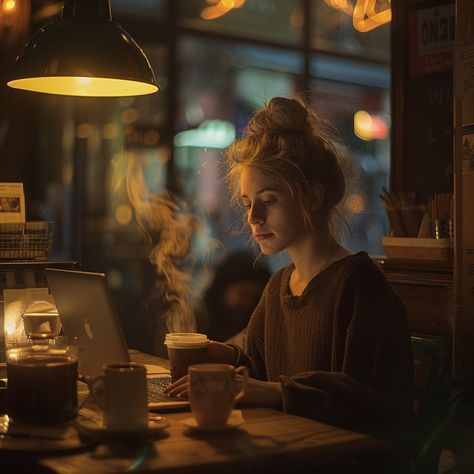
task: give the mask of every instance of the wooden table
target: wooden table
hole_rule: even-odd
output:
[[[146,443],[115,442],[93,446],[84,451],[49,455],[42,453],[33,460],[36,466],[62,474],[72,474],[126,472],[187,473],[197,474],[204,473],[273,473],[343,473],[383,474],[385,466],[393,466],[394,454],[390,447],[382,441],[360,434],[344,430],[304,418],[265,408],[242,408],[244,423],[236,429],[217,434],[199,434],[184,427],[183,420],[192,416],[189,411],[165,414],[170,424],[163,432],[163,436]],[[144,363],[166,365],[166,361],[136,353],[132,359]]]

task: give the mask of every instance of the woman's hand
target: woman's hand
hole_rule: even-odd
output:
[[[184,376],[168,386],[163,390],[163,393],[171,398],[177,397],[180,398],[188,398],[189,382],[188,375]]]
[[[243,403],[251,405],[270,407],[278,409],[282,409],[282,391],[280,382],[273,382],[263,381],[251,378],[248,378],[247,388],[244,395],[240,401]]]
[[[237,352],[235,348],[227,344],[211,340],[207,347],[207,363],[216,363],[233,364],[235,361],[237,356]],[[163,391],[164,394],[173,397],[187,398],[188,390],[188,376],[186,375],[169,386]]]
[[[280,382],[270,382],[249,378],[247,384],[247,388],[243,397],[240,402],[251,405],[271,407],[274,408],[281,409],[282,404],[281,393],[281,386]],[[165,389],[164,393],[172,397],[188,398],[189,386],[188,376],[185,376],[180,379]]]
[[[237,353],[235,348],[227,344],[215,341],[210,341],[207,348],[207,355],[209,362],[214,363],[219,363],[232,364],[236,361]]]

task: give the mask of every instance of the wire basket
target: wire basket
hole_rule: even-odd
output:
[[[52,242],[53,226],[53,222],[39,221],[31,221],[24,223],[0,223],[0,259],[16,259],[16,260],[45,258],[50,250]]]

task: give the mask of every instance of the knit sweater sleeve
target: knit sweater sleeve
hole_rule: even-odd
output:
[[[374,266],[368,268],[364,266],[357,272],[348,274],[340,292],[338,312],[340,324],[344,326],[339,332],[343,333],[347,324],[344,353],[341,372],[353,377],[374,390],[401,398],[411,398],[413,385],[413,360],[408,328],[404,308],[393,292],[381,271]]]

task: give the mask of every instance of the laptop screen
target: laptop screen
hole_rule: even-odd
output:
[[[48,268],[45,270],[47,281],[59,313],[64,334],[68,336],[77,336],[79,340],[79,348],[78,369],[81,377],[93,377],[101,373],[105,364],[130,361],[126,341],[117,315],[114,310],[107,287],[105,274]]]

